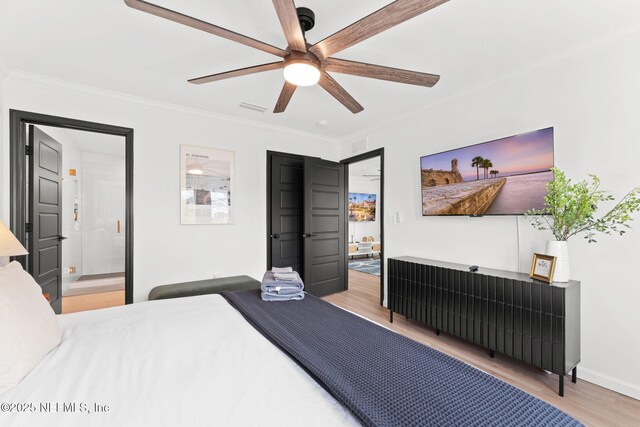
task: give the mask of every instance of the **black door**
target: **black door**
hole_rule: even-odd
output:
[[[29,222],[31,229],[28,235],[29,255],[29,271],[42,288],[44,294],[48,296],[51,306],[57,314],[61,312],[61,264],[62,252],[61,244],[63,237],[61,236],[62,214],[61,210],[62,196],[62,145],[32,124],[29,128],[29,144],[31,151],[29,158]]]
[[[344,165],[324,160],[313,158],[304,158],[304,272],[305,290],[313,295],[321,296],[345,290],[345,222],[346,206]]]
[[[272,154],[270,158],[270,214],[269,234],[270,256],[268,268],[274,267],[285,267],[290,266],[304,278],[302,238],[303,230],[303,188],[304,178],[303,169],[304,163],[302,157]]]

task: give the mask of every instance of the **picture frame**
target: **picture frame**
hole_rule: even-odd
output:
[[[235,152],[216,148],[187,145],[180,145],[181,215],[181,224],[196,224],[223,225],[234,224],[234,206],[232,202],[235,197],[234,187],[235,167]]]
[[[553,277],[555,270],[556,262],[556,258],[557,257],[543,254],[534,253],[531,267],[530,278],[548,283],[553,283]]]

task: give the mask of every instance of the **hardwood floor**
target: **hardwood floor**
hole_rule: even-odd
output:
[[[62,303],[62,314],[65,314],[124,305],[125,303],[124,277],[118,273],[114,274],[110,274],[87,276],[81,276],[89,279],[75,281],[68,290],[63,294]]]
[[[122,272],[117,272],[115,273],[98,274],[88,275],[83,275],[78,278],[79,282],[83,281],[96,280],[102,279],[117,278],[124,278],[126,273]]]
[[[558,377],[503,355],[497,354],[492,360],[485,349],[445,333],[436,336],[433,329],[395,314],[393,323],[389,323],[389,310],[379,305],[379,277],[355,271],[349,269],[349,290],[323,298],[336,305],[361,315],[392,330],[459,359],[535,396],[564,411],[589,426],[640,426],[640,401],[625,396],[580,379],[574,385],[568,376],[565,380],[565,397],[557,396]]]
[[[77,293],[71,296],[67,295],[63,296],[62,303],[62,314],[67,314],[76,312],[93,310],[124,305],[125,303],[125,290],[113,290],[109,291],[101,289],[101,290],[88,293]]]

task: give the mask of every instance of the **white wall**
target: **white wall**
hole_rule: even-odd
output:
[[[620,197],[632,187],[640,185],[640,77],[640,40],[636,40],[575,58],[526,76],[461,96],[397,122],[374,129],[342,144],[341,157],[351,157],[352,142],[369,136],[369,149],[385,147],[386,253],[389,257],[407,255],[527,272],[533,251],[543,251],[547,234],[535,230],[521,217],[421,217],[418,160],[420,156],[551,126],[555,126],[555,145],[556,165],[577,179],[593,172],[602,179],[603,187]],[[572,277],[582,281],[582,361],[578,370],[580,377],[640,399],[640,318],[637,313],[640,300],[640,280],[636,271],[640,249],[640,216],[636,216],[635,229],[624,237],[601,237],[598,244],[587,244],[580,236],[570,241]],[[402,222],[394,225],[390,217],[398,211]],[[519,224],[520,246],[516,237]]]
[[[274,127],[260,126],[237,120],[227,119],[190,110],[172,107],[46,79],[12,73],[6,82],[2,115],[6,123],[9,108],[31,111],[134,128],[135,133],[134,216],[134,248],[135,301],[146,300],[150,289],[157,285],[192,280],[211,278],[215,274],[230,275],[245,274],[260,278],[266,266],[266,150],[298,153],[337,160],[340,147],[335,141],[317,138],[302,133],[286,131]],[[235,225],[180,225],[179,144],[208,146],[231,150],[236,152],[236,168]],[[8,164],[9,136],[6,127],[2,132],[1,203],[0,216],[7,222],[9,215],[9,169]]]
[[[376,242],[380,240],[380,219],[379,215],[380,185],[380,181],[373,181],[367,177],[349,176],[349,193],[376,194],[376,216],[375,221],[359,222],[349,221],[349,241],[352,235],[355,241],[362,241],[362,236],[373,236]]]
[[[125,186],[125,157],[84,151],[82,155],[82,168],[81,211],[82,246],[84,250],[82,256],[82,266],[83,274],[88,275],[125,272],[125,231],[126,227],[125,214],[126,191]],[[118,219],[121,223],[118,231]]]

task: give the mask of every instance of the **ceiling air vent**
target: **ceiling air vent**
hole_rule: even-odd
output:
[[[249,103],[243,102],[239,105],[242,109],[243,108],[258,112],[263,113],[269,109],[266,107],[253,104]]]

